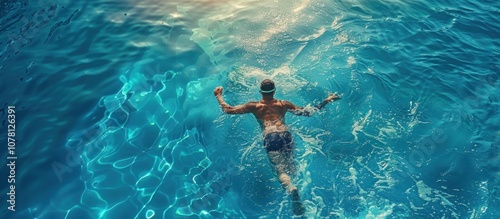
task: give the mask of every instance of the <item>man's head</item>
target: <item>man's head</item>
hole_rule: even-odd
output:
[[[266,79],[261,82],[260,91],[260,93],[263,95],[274,95],[275,91],[275,85],[273,81],[269,79]]]

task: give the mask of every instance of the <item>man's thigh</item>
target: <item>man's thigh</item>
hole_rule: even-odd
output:
[[[273,168],[276,173],[281,172],[279,173],[283,172],[286,173],[290,175],[294,175],[295,173],[295,164],[293,150],[281,150],[277,151],[269,151],[268,154],[269,159],[271,164]]]

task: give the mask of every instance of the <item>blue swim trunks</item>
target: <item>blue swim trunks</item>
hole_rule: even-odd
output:
[[[267,152],[273,151],[292,150],[293,150],[293,139],[291,133],[288,131],[284,131],[280,132],[275,132],[267,133],[264,138],[264,146]]]
[[[295,167],[294,154],[294,144],[292,136],[290,132],[286,131],[280,132],[272,132],[265,135],[264,140],[264,146],[267,152],[269,160],[272,165],[272,167],[277,174],[282,173],[286,173],[290,175],[294,175],[296,171]]]

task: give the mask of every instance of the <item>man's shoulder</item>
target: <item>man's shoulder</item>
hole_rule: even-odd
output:
[[[253,107],[257,106],[258,102],[256,101],[250,101],[245,104],[245,105],[249,107]]]
[[[282,106],[288,110],[291,109],[295,109],[298,107],[292,103],[292,102],[284,100],[282,100],[280,101]]]
[[[287,106],[291,104],[291,102],[284,100],[278,100],[283,106]]]

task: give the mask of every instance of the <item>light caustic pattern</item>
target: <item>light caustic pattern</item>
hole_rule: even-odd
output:
[[[238,170],[233,158],[221,156],[209,158],[206,151],[206,145],[202,144],[204,135],[195,128],[185,129],[186,116],[187,112],[180,111],[181,105],[189,100],[183,99],[185,90],[178,85],[178,77],[174,71],[156,75],[131,71],[121,76],[125,86],[118,94],[102,98],[98,107],[104,108],[106,117],[87,132],[93,132],[92,137],[84,147],[82,178],[86,184],[81,199],[81,203],[68,210],[67,217],[72,218],[82,217],[81,208],[86,209],[85,213],[88,217],[121,218],[145,218],[162,217],[167,218],[207,214],[218,215],[239,215],[218,204],[228,195],[228,189],[232,184],[232,179]],[[87,209],[86,206],[98,206],[100,207]],[[77,136],[74,140],[79,140],[83,136]],[[153,78],[145,78],[149,75]]]

